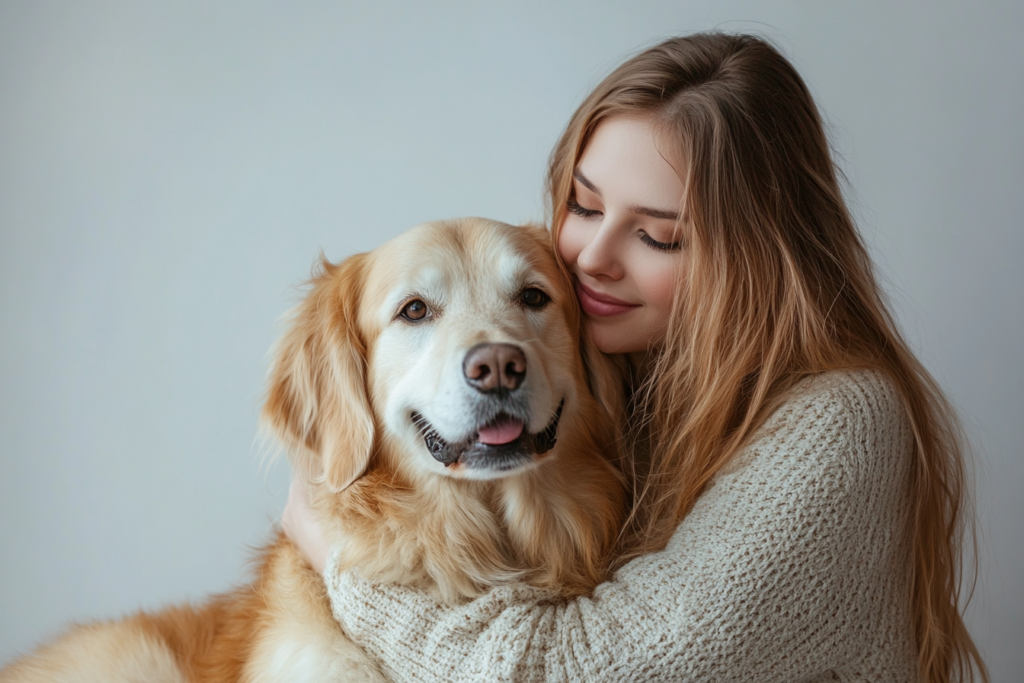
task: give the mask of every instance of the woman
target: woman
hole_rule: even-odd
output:
[[[960,545],[963,525],[964,465],[956,419],[940,391],[903,342],[883,302],[866,252],[845,206],[819,115],[801,78],[776,49],[752,36],[704,34],[669,40],[632,58],[605,79],[577,110],[552,155],[549,182],[554,245],[574,280],[590,332],[602,352],[629,354],[636,492],[617,573],[591,596],[557,604],[529,586],[503,586],[464,606],[442,606],[408,588],[371,585],[355,576],[338,575],[295,484],[283,525],[316,566],[322,565],[336,616],[348,633],[380,660],[394,680],[949,680],[988,676],[958,612]]]

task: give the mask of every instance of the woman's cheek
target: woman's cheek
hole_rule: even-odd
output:
[[[567,269],[571,271],[575,268],[578,257],[584,247],[582,231],[574,227],[572,219],[567,217],[563,222],[558,237],[557,252]]]
[[[686,276],[685,264],[675,263],[668,267],[646,269],[646,299],[658,313],[660,325],[666,324],[671,313],[672,305],[678,281]]]

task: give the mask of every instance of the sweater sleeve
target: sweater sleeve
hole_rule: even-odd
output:
[[[372,583],[353,574],[336,572],[336,557],[324,572],[336,620],[396,681],[809,680],[910,680],[915,677],[915,655],[909,619],[908,486],[911,436],[901,401],[889,382],[874,372],[832,373],[805,380],[741,454],[713,480],[664,550],[633,560],[589,596],[563,602],[527,585],[499,586],[468,604],[442,605],[416,590]]]

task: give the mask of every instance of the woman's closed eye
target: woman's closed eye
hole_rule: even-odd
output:
[[[682,241],[677,241],[669,243],[661,242],[654,239],[648,234],[641,230],[639,233],[641,242],[653,249],[660,251],[678,251],[682,245]]]
[[[582,207],[575,199],[571,198],[567,201],[567,208],[569,212],[584,218],[590,218],[602,215],[601,210],[590,209]]]

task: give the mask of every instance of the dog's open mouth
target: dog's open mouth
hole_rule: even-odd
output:
[[[563,399],[547,427],[536,433],[526,432],[524,421],[504,413],[499,413],[479,428],[472,438],[455,443],[451,443],[442,438],[428,421],[419,412],[412,412],[411,418],[423,437],[426,446],[433,458],[448,467],[457,463],[469,469],[485,469],[501,471],[513,470],[530,462],[535,456],[544,454],[553,448],[557,439],[557,431],[564,404]]]

